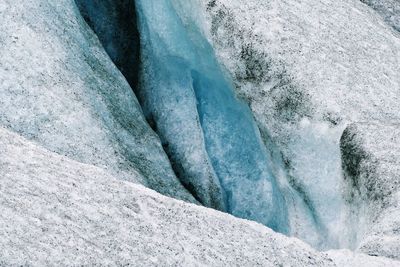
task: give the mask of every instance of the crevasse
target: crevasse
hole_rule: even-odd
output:
[[[145,113],[159,135],[181,181],[204,205],[226,211],[239,217],[255,220],[283,233],[289,232],[286,203],[271,169],[271,157],[264,145],[250,109],[235,96],[232,84],[217,62],[212,47],[194,24],[185,24],[175,10],[170,0],[149,1],[145,0],[137,0],[138,25],[141,38],[141,58],[142,62],[139,93]]]
[[[258,221],[286,234],[298,237],[320,249],[347,247],[347,239],[343,238],[344,224],[347,218],[340,192],[341,171],[339,143],[342,127],[332,129],[326,124],[313,124],[305,117],[297,130],[290,130],[294,137],[286,144],[292,151],[289,158],[283,159],[281,149],[270,136],[263,123],[257,125],[262,127],[262,140],[249,108],[235,97],[231,78],[224,74],[215,58],[213,49],[204,37],[202,30],[207,34],[207,19],[202,17],[200,1],[172,0],[155,0],[150,3],[138,3],[140,21],[136,21],[135,0],[75,0],[80,12],[97,35],[110,57],[125,76],[140,99],[148,120],[161,138],[177,175],[194,196],[206,206],[229,212],[237,216]],[[226,44],[240,50],[240,46],[228,40]],[[151,186],[159,190],[163,186],[158,183]],[[137,87],[137,79],[140,75],[141,86]],[[142,40],[142,50],[138,46],[140,36]],[[169,166],[159,166],[160,171]],[[138,24],[142,28],[139,37]],[[141,75],[137,72],[140,66]]]

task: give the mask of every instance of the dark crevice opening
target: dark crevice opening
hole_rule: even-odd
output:
[[[75,0],[78,7],[83,18],[97,36],[112,61],[125,77],[133,90],[137,93],[140,65],[140,37],[137,25],[137,20],[135,4],[135,0]]]
[[[126,79],[142,106],[144,101],[140,92],[141,55],[140,46],[140,35],[138,25],[135,0],[74,0],[83,18],[96,35],[110,58]],[[200,204],[204,205],[196,192],[194,185],[185,182],[183,169],[179,161],[174,159],[167,143],[162,141],[162,138],[159,136],[164,151],[167,155],[173,171],[178,180],[183,186]],[[156,122],[151,114],[144,114],[147,122],[154,132],[158,134]]]
[[[184,174],[184,168],[180,162],[179,161],[179,160],[174,159],[173,152],[170,147],[168,141],[164,140],[160,137],[159,137],[161,141],[162,145],[164,151],[168,157],[172,169],[174,173],[180,182],[184,187],[198,202],[204,206],[205,206],[201,198],[197,193],[195,189],[195,185],[191,184],[188,180],[186,183],[184,178],[183,180]],[[146,119],[151,127],[155,133],[158,133],[158,130],[157,123],[152,114],[147,114]]]

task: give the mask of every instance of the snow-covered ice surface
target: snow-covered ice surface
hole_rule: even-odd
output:
[[[351,211],[356,221],[353,231],[359,242],[357,250],[368,254],[400,259],[400,144],[400,124],[364,123],[356,123],[350,125],[344,133],[341,142],[343,163],[349,188],[347,199],[350,203],[354,203],[355,208]]]
[[[337,261],[339,266],[395,266],[396,262],[375,257],[355,255],[349,252],[333,252],[332,259],[326,254],[314,250],[304,243],[294,238],[289,238],[274,232],[265,226],[210,209],[183,202],[163,196],[142,186],[115,178],[101,168],[81,163],[52,152],[5,129],[0,129],[0,190],[0,265],[9,266],[123,266],[127,265],[140,266],[334,266]]]
[[[347,206],[344,200],[339,140],[348,122],[381,120],[385,121],[400,120],[400,37],[375,10],[357,0],[310,0],[306,1],[280,0],[273,1],[199,0],[198,4],[203,7],[203,15],[196,15],[199,26],[210,39],[220,61],[234,79],[238,94],[248,101],[269,148],[273,143],[282,154],[283,161],[288,172],[281,180],[282,187],[287,188],[287,181],[298,194],[286,194],[292,234],[299,237],[320,248],[349,247],[355,246],[345,233],[349,222],[346,214]]]
[[[44,0],[2,0],[0,7],[0,125],[19,133],[29,139],[37,141],[50,150],[84,163],[92,164],[108,170],[119,178],[141,183],[170,196],[193,201],[192,197],[181,185],[175,176],[158,138],[147,124],[140,107],[129,85],[105,52],[96,37],[82,18],[73,0],[50,1]]]
[[[315,251],[301,241],[278,234],[260,224],[235,218],[230,215],[165,197],[141,186],[119,180],[98,167],[82,164],[46,150],[8,131],[0,129],[0,186],[1,190],[0,199],[0,264],[8,266],[12,265],[47,266],[93,266],[97,264],[115,266],[130,264],[137,266],[319,266],[334,266],[326,256]]]
[[[120,21],[112,1],[104,0],[95,13],[91,1],[51,0],[1,0],[0,8],[0,265],[133,265],[292,266],[400,266],[399,262],[378,256],[399,259],[399,191],[400,39],[397,30],[397,3],[353,0],[192,0],[167,0],[139,1],[139,24],[143,40],[140,89],[130,87],[121,72],[134,86],[138,76],[128,70],[138,68],[133,58],[123,58],[125,53],[137,54],[136,32],[123,29],[108,40],[113,30],[126,25]],[[204,204],[264,223],[305,241],[319,249],[352,248],[358,253],[342,250],[318,252],[298,239],[281,235],[264,226],[213,210],[165,197],[136,183],[142,184],[166,195],[191,202],[197,202],[177,179],[158,137],[148,125],[132,90],[139,92],[146,115],[161,137],[163,144],[174,164],[182,164],[187,177],[181,180]],[[85,22],[75,3],[88,4],[80,9],[104,46]],[[100,24],[101,16],[107,16],[109,24]],[[124,36],[131,46],[123,46]]]
[[[359,253],[355,253],[349,250],[332,250],[327,252],[328,256],[332,259],[338,267],[364,267],[368,266],[379,267],[399,267],[400,262],[386,258],[382,257],[371,256],[364,254]]]
[[[368,5],[378,12],[390,26],[391,26],[396,30],[400,32],[400,1],[396,0],[362,0],[360,1]]]

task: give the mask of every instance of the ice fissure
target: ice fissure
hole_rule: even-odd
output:
[[[142,64],[140,95],[146,115],[154,121],[156,130],[161,138],[182,182],[204,205],[226,211],[234,215],[259,221],[281,232],[288,232],[287,219],[287,210],[284,198],[278,187],[276,179],[270,168],[271,161],[270,156],[264,146],[250,109],[235,96],[232,84],[217,62],[212,48],[195,24],[185,24],[176,11],[171,1],[140,1],[136,1],[141,42]]]
[[[326,242],[331,238],[312,201],[308,198],[306,185],[300,184],[290,177],[290,173],[279,151],[265,134],[265,128],[261,134],[248,105],[236,96],[232,80],[217,60],[213,49],[205,35],[196,25],[195,18],[187,17],[183,18],[178,9],[183,2],[176,0],[85,1],[76,0],[81,12],[88,23],[96,33],[111,58],[130,83],[140,101],[147,120],[160,138],[177,176],[194,197],[205,206],[227,212],[239,217],[254,220],[283,233],[302,237],[306,236],[306,241],[320,248],[336,246]],[[296,233],[292,228],[292,216],[302,223],[302,233]],[[107,23],[101,18],[107,16]]]
[[[125,77],[134,90],[137,86],[139,68],[140,48],[140,39],[136,23],[135,0],[103,0],[99,1],[93,0],[75,0],[76,3],[84,19],[97,35],[107,53],[118,68]]]

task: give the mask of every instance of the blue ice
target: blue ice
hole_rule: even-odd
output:
[[[286,233],[289,231],[286,205],[270,167],[271,158],[263,143],[250,109],[235,96],[232,83],[222,70],[217,61],[213,49],[207,40],[193,24],[185,24],[175,10],[170,0],[136,0],[136,7],[138,12],[142,59],[140,94],[146,116],[152,120],[178,175],[182,182],[204,205],[226,211],[236,216],[254,220],[264,224],[275,230]]]

